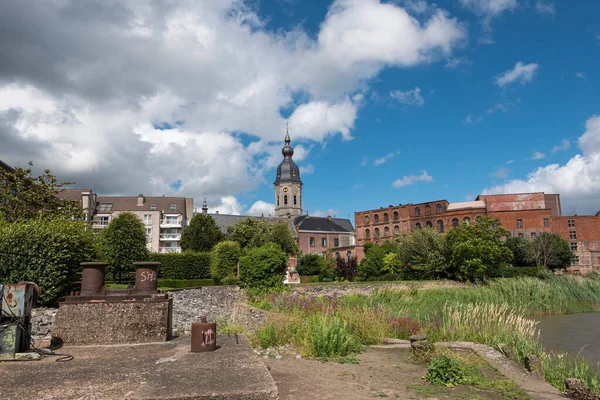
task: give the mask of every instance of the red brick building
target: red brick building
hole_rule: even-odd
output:
[[[479,195],[475,201],[454,203],[443,200],[415,204],[393,205],[373,210],[355,212],[355,220],[357,244],[361,245],[367,242],[381,242],[403,234],[407,234],[415,229],[430,228],[443,232],[464,222],[470,223],[480,216],[488,216],[498,220],[502,226],[510,231],[511,235],[524,238],[535,238],[540,232],[554,232],[570,242],[574,255],[572,270],[578,270],[583,273],[593,268],[600,269],[600,213],[595,216],[562,216],[559,194],[530,193],[489,195]]]

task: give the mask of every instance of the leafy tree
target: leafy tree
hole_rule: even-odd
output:
[[[32,175],[33,164],[29,161],[28,168],[17,168],[11,171],[0,168],[0,219],[10,222],[37,218],[50,219],[80,219],[83,214],[78,203],[60,198],[60,192],[65,186],[74,182],[61,182],[47,169],[37,177]]]
[[[369,246],[365,246],[365,256],[358,267],[358,274],[361,278],[366,279],[373,277],[381,276],[384,272],[384,265],[383,261],[385,256],[390,253],[397,253],[398,251],[397,247],[392,243],[386,241],[380,245],[378,244],[369,244]]]
[[[148,251],[146,247],[146,237],[144,225],[140,219],[132,213],[128,212],[123,212],[111,221],[107,227],[103,230],[102,235],[104,254],[110,263],[109,271],[112,273],[114,279],[121,283],[123,271],[126,273],[134,270],[133,262],[144,261],[148,258]]]
[[[383,261],[383,266],[382,271],[385,273],[394,274],[398,274],[401,272],[402,266],[400,258],[397,253],[390,252],[384,256]]]
[[[325,261],[323,257],[317,254],[306,254],[299,257],[298,261],[297,270],[300,276],[312,276],[319,275],[322,266]]]
[[[276,243],[286,254],[291,255],[298,253],[298,247],[296,241],[291,232],[287,224],[283,223],[269,223],[262,219],[256,218],[247,218],[228,228],[228,232],[231,240],[238,242],[243,249],[260,247],[267,243]]]
[[[520,267],[531,266],[534,262],[531,258],[532,254],[531,247],[532,242],[523,238],[515,237],[510,237],[505,242],[508,248],[512,251],[513,255],[513,266]]]
[[[531,242],[530,251],[531,257],[538,267],[543,267],[551,270],[564,269],[570,266],[573,255],[568,242],[555,233],[544,232],[539,235]]]
[[[329,250],[326,255],[323,259],[319,273],[319,280],[323,282],[323,281],[327,281],[335,279],[336,275],[336,271],[337,263],[335,259],[331,250]]]
[[[196,214],[191,218],[189,225],[185,227],[182,234],[180,243],[183,251],[189,250],[198,252],[209,251],[219,242],[225,237],[212,217],[204,214]]]
[[[444,276],[447,266],[444,254],[444,236],[441,234],[431,229],[419,229],[404,237],[399,240],[398,245],[402,265],[413,272],[413,278],[422,279],[432,279]]]
[[[241,255],[241,249],[239,243],[234,241],[224,241],[215,245],[211,253],[211,263],[210,268],[211,272],[211,276],[216,282],[220,282],[228,278],[232,278],[237,276],[238,263]]]
[[[240,269],[240,281],[249,287],[262,288],[267,289],[282,286],[287,266],[288,256],[283,252],[279,246],[273,243],[268,243],[260,247],[249,249],[245,255],[241,257],[239,261]]]
[[[336,273],[339,278],[345,280],[353,280],[357,273],[357,264],[355,259],[351,257],[350,261],[346,261],[346,259],[339,257],[336,261]]]
[[[473,225],[464,224],[449,231],[445,237],[445,255],[448,263],[450,276],[460,281],[473,281],[477,279],[483,279],[489,275],[498,275],[500,270],[512,261],[513,256],[511,251],[502,240],[510,235],[508,231],[500,226],[498,221],[488,217],[479,217]]]

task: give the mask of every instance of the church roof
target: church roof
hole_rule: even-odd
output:
[[[306,215],[295,217],[294,221],[294,225],[301,231],[335,232],[342,233],[353,233],[354,229],[350,220],[345,219],[321,217],[317,217]]]
[[[276,184],[280,182],[297,182],[302,183],[300,176],[300,171],[297,165],[293,160],[292,157],[294,153],[293,148],[290,144],[291,140],[290,141],[289,133],[286,132],[285,142],[285,146],[282,148],[282,152],[284,159],[279,165],[277,169],[277,175],[276,179],[274,183]]]

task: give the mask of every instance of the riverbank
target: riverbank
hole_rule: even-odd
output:
[[[419,288],[415,286],[401,289],[386,288],[374,291],[371,295],[351,294],[332,299],[328,296],[312,297],[294,293],[267,296],[254,304],[271,311],[264,326],[255,332],[255,343],[264,347],[290,344],[305,356],[324,359],[342,357],[357,351],[361,346],[381,343],[384,337],[406,338],[415,333],[425,333],[434,341],[470,341],[489,345],[504,352],[512,360],[523,365],[526,355],[535,354],[541,360],[547,381],[560,390],[564,390],[564,378],[573,377],[580,379],[595,391],[600,393],[600,380],[598,372],[591,364],[568,356],[547,351],[543,349],[535,321],[524,317],[524,315],[570,313],[600,310],[600,279],[571,276],[560,276],[542,280],[531,278],[503,279],[484,286]]]

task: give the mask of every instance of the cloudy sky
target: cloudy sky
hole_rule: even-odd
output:
[[[422,0],[210,0],[170,1],[80,0],[22,0],[0,2],[0,160],[19,167],[32,160],[38,168],[49,168],[60,178],[103,194],[193,196],[198,208],[205,195],[212,209],[225,213],[272,213],[274,169],[280,161],[286,119],[304,182],[304,205],[310,214],[352,216],[352,212],[392,204],[444,199],[463,202],[483,193],[538,191],[561,193],[564,213],[595,213],[600,207],[600,2],[555,0],[442,0],[435,3]]]

